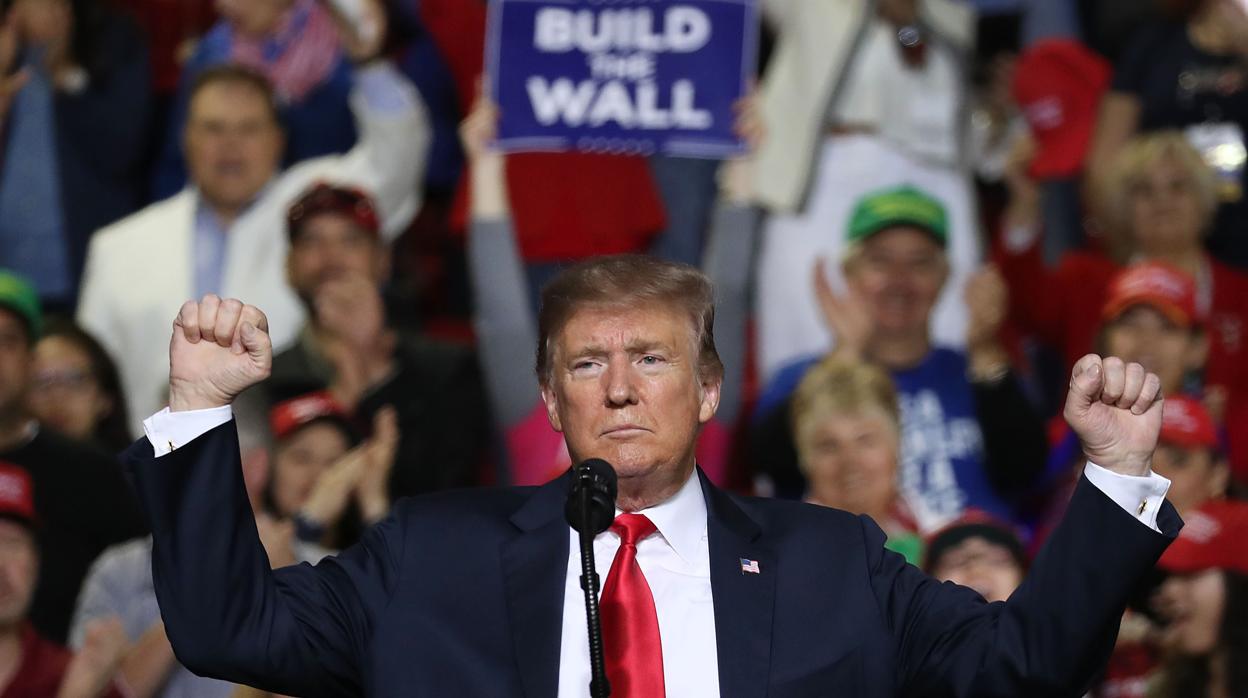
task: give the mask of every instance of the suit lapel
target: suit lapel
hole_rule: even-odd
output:
[[[569,550],[569,528],[561,513],[569,483],[566,475],[541,487],[510,520],[520,530],[516,536],[501,546],[506,600],[511,626],[511,634],[524,693],[531,698],[547,698],[557,695],[565,584]]]
[[[699,469],[708,511],[708,537],[719,674],[720,695],[724,698],[756,698],[766,695],[769,677],[777,564],[775,555],[762,541],[762,529],[733,500],[709,482]],[[743,565],[751,562],[758,563],[758,573],[743,571]]]

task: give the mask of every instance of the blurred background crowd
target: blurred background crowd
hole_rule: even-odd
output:
[[[1125,616],[1117,647],[1091,696],[1248,697],[1248,110],[1248,4],[1239,0],[764,0],[759,79],[736,116],[749,153],[729,161],[599,153],[497,153],[490,146],[499,112],[484,96],[485,0],[3,0],[0,30],[0,696],[248,696],[254,691],[194,676],[178,665],[163,631],[151,581],[151,543],[116,457],[165,403],[169,326],[183,301],[210,293],[243,299],[267,312],[277,353],[271,378],[236,403],[246,485],[273,566],[316,561],[350,544],[399,497],[464,486],[543,483],[570,465],[560,437],[547,424],[533,368],[538,289],[564,266],[597,254],[643,253],[700,266],[717,284],[716,340],[727,371],[718,415],[702,432],[697,460],[710,479],[737,492],[802,500],[871,516],[888,533],[888,546],[937,577],[970,585],[990,601],[1008,598],[1057,520],[1083,467],[1077,442],[1059,415],[1071,365],[1086,352],[1117,355],[1160,375],[1167,400],[1155,463],[1187,525]]]

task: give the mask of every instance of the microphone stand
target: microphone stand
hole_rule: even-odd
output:
[[[590,490],[587,486],[580,491],[580,505],[582,520],[587,523],[579,529],[579,535],[582,569],[580,584],[584,592],[588,627],[591,673],[590,693],[593,698],[608,698],[610,694],[610,685],[607,678],[603,650],[603,638],[599,610],[600,580],[596,570],[593,542],[595,535],[590,524]]]

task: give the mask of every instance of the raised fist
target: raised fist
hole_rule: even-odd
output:
[[[1063,415],[1080,440],[1085,454],[1093,463],[1123,475],[1143,476],[1148,474],[1161,427],[1163,402],[1158,375],[1146,372],[1139,363],[1125,364],[1120,358],[1089,354],[1080,359],[1074,367]]]
[[[242,391],[268,377],[272,364],[272,346],[269,336],[267,319],[260,310],[235,299],[222,300],[210,293],[199,302],[186,301],[174,322],[170,348],[170,408],[174,411],[212,408],[230,404]]]

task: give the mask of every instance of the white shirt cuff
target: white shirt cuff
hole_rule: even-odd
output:
[[[1151,471],[1148,476],[1128,476],[1119,474],[1088,461],[1085,467],[1084,474],[1090,482],[1121,507],[1148,527],[1160,533],[1156,520],[1158,512],[1171,484],[1168,479]]]
[[[233,415],[231,406],[227,405],[214,408],[173,412],[167,407],[143,421],[143,427],[148,440],[152,445],[156,458],[165,455],[232,419]]]

